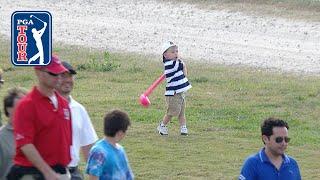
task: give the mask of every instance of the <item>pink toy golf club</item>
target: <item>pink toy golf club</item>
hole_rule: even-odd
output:
[[[147,107],[151,104],[149,99],[148,97],[159,84],[164,80],[165,76],[163,73],[158,79],[154,81],[143,94],[142,93],[139,99],[140,100],[140,104],[145,107]]]

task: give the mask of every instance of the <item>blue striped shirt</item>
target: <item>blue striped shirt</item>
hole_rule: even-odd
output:
[[[192,87],[188,80],[185,76],[183,70],[183,64],[180,59],[176,60],[169,60],[165,59],[163,60],[164,66],[164,72],[166,79],[167,82],[165,96],[172,96],[177,93],[180,93],[185,92]]]

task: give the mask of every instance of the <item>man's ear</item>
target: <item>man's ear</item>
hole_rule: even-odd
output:
[[[269,141],[269,137],[265,135],[262,135],[262,140],[264,143],[265,144]]]
[[[123,136],[125,133],[124,132],[120,130],[120,132],[119,130],[116,134],[117,137],[123,137]]]

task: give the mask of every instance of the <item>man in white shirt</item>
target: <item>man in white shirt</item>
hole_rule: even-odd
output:
[[[83,155],[84,160],[87,161],[89,151],[92,146],[97,140],[98,138],[86,109],[79,103],[72,98],[70,94],[73,89],[74,81],[74,75],[78,73],[75,70],[70,64],[66,62],[62,62],[62,65],[69,70],[61,75],[61,81],[57,87],[58,92],[64,97],[68,100],[71,111],[72,127],[72,138],[71,157],[72,159],[68,166],[69,170],[71,174],[71,180],[77,180],[84,179],[83,174],[79,171],[78,166],[80,159],[80,148]]]

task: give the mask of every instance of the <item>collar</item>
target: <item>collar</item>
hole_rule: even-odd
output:
[[[271,163],[270,159],[268,157],[265,152],[265,148],[262,148],[259,152],[259,159],[260,159],[262,163],[267,163],[267,162]],[[290,161],[289,157],[285,154],[282,155],[283,160],[283,164],[287,164],[291,162]]]
[[[172,61],[170,59],[166,59],[163,55],[163,63],[170,61]]]
[[[176,60],[172,59],[166,59],[163,55],[163,63],[170,61],[176,61]],[[177,58],[177,62],[178,60],[180,63],[180,60],[181,59]]]
[[[33,100],[34,99],[43,99],[41,98],[49,99],[49,97],[45,95],[44,95],[38,90],[36,86],[34,86],[30,94]],[[58,95],[56,91],[54,91],[55,94],[58,98]]]
[[[70,102],[69,103],[70,108],[71,107],[75,107],[77,104],[77,102],[73,99],[71,95],[69,95]]]

